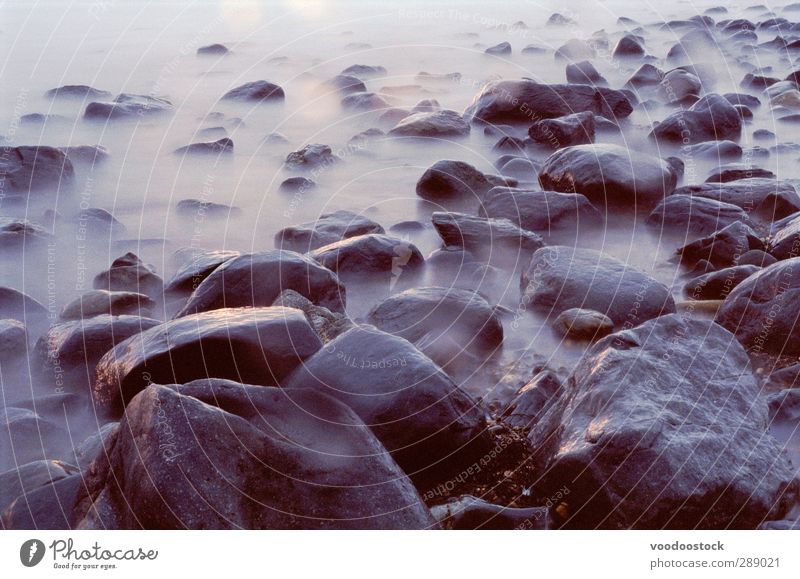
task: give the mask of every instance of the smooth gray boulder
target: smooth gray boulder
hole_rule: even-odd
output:
[[[87,105],[84,114],[84,119],[101,121],[118,120],[139,120],[168,113],[174,110],[173,104],[168,99],[147,95],[141,95],[121,93],[111,102],[93,102]]]
[[[710,321],[684,319],[677,314],[652,319],[638,327],[610,335],[590,348],[571,374],[560,398],[534,428],[542,444],[537,457],[546,467],[545,480],[538,490],[542,493],[571,481],[563,510],[556,515],[561,528],[716,529],[754,529],[765,520],[782,518],[797,498],[798,481],[781,445],[768,432],[767,406],[751,370],[748,356],[728,331]]]
[[[687,282],[683,290],[684,295],[695,300],[724,300],[735,287],[760,270],[756,265],[740,265],[725,268],[696,277]]]
[[[202,252],[192,256],[190,260],[183,264],[164,287],[165,294],[184,294],[194,292],[202,281],[207,277],[217,268],[224,263],[240,255],[239,251],[221,250]]]
[[[548,246],[535,252],[527,269],[521,276],[522,304],[544,311],[554,317],[569,309],[578,308],[594,310],[611,318],[616,326],[632,327],[652,318],[675,312],[675,304],[668,288],[645,273],[621,261],[594,250],[562,246]]]
[[[675,194],[669,196],[656,206],[647,218],[646,223],[653,228],[657,228],[671,235],[690,237],[709,235],[736,222],[741,222],[749,225],[751,221],[747,213],[738,206],[703,197],[680,194]]]
[[[74,185],[75,174],[73,164],[64,152],[54,147],[42,146],[19,146],[6,149],[0,160],[0,181],[6,194],[15,195],[24,195],[30,192],[44,192],[69,191]]]
[[[771,221],[783,218],[800,210],[800,197],[791,183],[774,179],[756,178],[749,178],[726,183],[708,183],[686,186],[675,189],[674,194],[679,195],[690,195],[712,199],[737,206],[747,211]]]
[[[339,210],[332,213],[324,214],[314,221],[284,228],[275,235],[275,244],[276,248],[306,253],[332,243],[356,236],[375,233],[380,234],[386,233],[384,228],[378,223],[364,215],[346,210]]]
[[[740,137],[743,123],[739,113],[730,102],[720,95],[712,93],[703,97],[686,110],[680,110],[673,113],[655,126],[650,134],[651,138],[661,141],[688,144],[694,144],[706,141],[731,140],[738,141]]]
[[[267,81],[261,80],[247,83],[230,90],[222,96],[222,100],[232,100],[249,102],[282,101],[285,99],[285,94],[283,89],[279,86]]]
[[[424,259],[418,248],[412,243],[404,239],[382,234],[368,234],[348,238],[319,248],[311,252],[309,256],[342,279],[360,278],[376,276],[395,280],[416,274],[424,264]]]
[[[450,160],[440,160],[430,167],[422,175],[416,185],[416,192],[418,196],[428,200],[437,201],[453,199],[470,200],[480,200],[493,186],[485,174],[466,162]]]
[[[432,224],[441,238],[445,246],[462,247],[476,255],[487,258],[502,252],[519,253],[525,253],[532,252],[544,246],[543,238],[538,234],[521,228],[507,218],[498,218],[478,217],[462,213],[450,212],[434,212],[431,216]]]
[[[438,138],[467,137],[470,132],[470,126],[459,113],[451,110],[440,110],[436,111],[416,113],[406,117],[399,122],[388,132],[388,136],[403,137],[419,137]]]
[[[532,124],[528,130],[528,134],[535,143],[553,149],[560,149],[571,146],[595,143],[595,121],[593,113],[586,111],[554,119],[542,119]]]

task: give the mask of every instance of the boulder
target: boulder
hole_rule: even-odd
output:
[[[176,317],[223,308],[269,306],[285,289],[293,289],[313,302],[336,312],[343,312],[345,304],[345,289],[335,274],[307,256],[285,250],[269,250],[261,252],[241,255],[228,260],[217,268],[200,283]]]
[[[211,377],[238,380],[255,384],[275,385],[323,345],[301,311],[282,307],[225,309],[186,316],[151,328],[120,343],[102,357],[97,365],[92,395],[96,408],[108,417],[120,417],[126,404],[138,393],[152,383],[183,383],[196,379]]]
[[[662,82],[665,73],[650,63],[645,63],[629,78],[626,84],[627,87],[636,88],[658,85]]]
[[[476,255],[483,257],[488,257],[497,252],[526,253],[535,251],[544,245],[542,237],[536,233],[520,228],[507,218],[498,219],[473,216],[461,213],[447,212],[434,212],[431,216],[431,220],[435,229],[441,238],[445,246],[462,247]]]
[[[324,90],[336,92],[341,95],[345,95],[362,92],[367,92],[367,88],[361,80],[356,77],[348,75],[338,75],[324,82],[322,87]]]
[[[401,277],[416,274],[424,263],[424,259],[418,248],[407,240],[382,234],[368,234],[348,238],[326,245],[311,252],[311,257],[341,278],[349,278],[367,276],[387,277],[395,280]]]
[[[800,258],[792,258],[781,261],[765,268],[749,277],[734,288],[719,308],[716,318],[717,323],[734,333],[743,346],[752,352],[791,356],[800,354]]]
[[[751,250],[758,249],[762,251],[765,247],[764,243],[753,229],[744,223],[738,221],[732,223],[710,235],[685,245],[678,249],[676,253],[680,256],[682,263],[692,266],[704,259],[716,267],[727,267],[737,263],[740,256]]]
[[[233,89],[225,93],[222,98],[224,100],[232,100],[250,102],[281,101],[285,100],[285,94],[283,89],[279,86],[267,81],[261,80],[247,83]]]
[[[340,74],[352,76],[363,79],[382,77],[387,76],[388,73],[385,67],[377,65],[366,65],[356,64],[348,67],[341,72]]]
[[[2,522],[6,529],[13,530],[67,530],[72,529],[71,513],[77,496],[83,482],[81,475],[76,473],[39,487],[17,498],[2,515]]]
[[[18,320],[10,319],[0,319],[0,362],[11,362],[23,356],[27,353],[28,345],[28,340],[27,331],[24,324]]]
[[[480,215],[484,217],[509,220],[523,229],[533,232],[548,238],[573,235],[588,228],[599,226],[602,222],[602,216],[584,195],[576,194],[560,193],[552,191],[539,191],[516,189],[504,187],[498,187],[491,190],[486,197],[486,201],[480,206]]]
[[[36,336],[38,332],[47,326],[49,322],[49,314],[47,308],[35,299],[17,290],[6,287],[0,287],[0,319],[8,319],[20,321],[27,326],[28,330],[32,337]]]
[[[198,253],[192,256],[190,260],[180,267],[164,288],[165,294],[180,294],[193,292],[205,278],[209,275],[218,267],[229,260],[240,255],[237,251],[218,250]]]
[[[400,121],[389,131],[387,135],[398,137],[428,137],[432,138],[465,137],[470,134],[470,127],[457,112],[450,110],[440,110],[431,112],[415,113],[404,118]]]
[[[769,253],[780,260],[790,259],[800,255],[800,213],[787,219],[774,233],[770,242]]]
[[[346,210],[341,210],[331,213],[323,214],[315,221],[284,228],[275,235],[275,248],[284,249],[305,253],[335,242],[352,237],[374,233],[381,234],[385,233],[384,228],[379,224],[363,215]]]
[[[339,161],[340,157],[332,153],[331,149],[328,145],[320,144],[309,144],[300,149],[289,154],[285,161],[285,166],[291,170],[309,170],[327,167]]]
[[[73,187],[75,178],[73,165],[65,153],[55,147],[41,146],[20,146],[6,149],[0,160],[0,183],[7,194],[16,195],[24,195],[30,192],[45,192],[68,191]]]
[[[696,300],[724,300],[733,289],[749,277],[761,269],[754,265],[738,265],[705,274],[692,279],[684,286],[683,292],[686,297]]]
[[[607,316],[618,326],[632,327],[652,318],[675,312],[675,304],[668,288],[645,273],[621,261],[594,250],[561,246],[549,246],[535,252],[528,267],[521,277],[522,300],[524,305],[534,307],[555,318],[564,311],[574,308],[591,309]]]
[[[568,83],[604,86],[606,81],[590,61],[586,60],[573,63],[568,63],[565,68],[566,78]]]
[[[0,474],[0,515],[14,502],[17,497],[26,495],[43,486],[60,480],[77,472],[76,468],[63,462],[55,460],[40,460],[26,463]]]
[[[627,97],[623,92],[604,88],[598,88],[586,85],[568,84],[545,85],[532,80],[524,79],[513,81],[494,81],[487,84],[476,96],[466,110],[464,116],[468,122],[480,121],[488,123],[524,123],[536,119],[555,118],[579,112],[587,111],[612,119],[619,119],[629,116],[633,109]]]
[[[134,120],[168,113],[173,111],[174,107],[170,101],[166,99],[147,95],[139,95],[122,93],[111,102],[92,102],[85,108],[84,119],[105,121],[112,120]]]
[[[687,158],[700,158],[718,162],[730,160],[739,160],[742,156],[742,147],[732,141],[727,140],[723,141],[709,141],[687,146],[684,149]]]
[[[55,99],[97,99],[110,97],[111,93],[107,91],[96,89],[90,86],[84,85],[65,85],[60,87],[48,90],[44,94],[45,98]]]
[[[544,189],[572,193],[580,193],[599,206],[613,206],[633,209],[656,205],[675,189],[679,175],[678,171],[668,162],[650,155],[629,150],[618,145],[602,144],[591,144],[568,147],[555,152],[545,162],[538,179]]]
[[[18,406],[0,406],[0,471],[21,464],[40,460],[60,458],[69,446],[69,437],[67,432],[56,423],[33,410]]]
[[[426,170],[417,182],[416,191],[420,197],[431,200],[439,200],[456,199],[471,200],[480,199],[492,188],[492,184],[483,173],[470,164],[460,161],[442,160],[437,162]]]
[[[61,320],[75,320],[108,314],[113,315],[136,315],[149,316],[156,303],[145,294],[133,292],[121,291],[93,290],[83,294],[71,302],[65,305],[60,314]]]
[[[537,454],[547,471],[538,492],[544,495],[570,481],[568,494],[555,514],[557,524],[563,528],[650,529],[754,529],[766,519],[782,518],[796,498],[798,483],[781,446],[768,432],[767,408],[749,364],[748,357],[729,332],[714,323],[671,315],[654,318],[638,327],[610,335],[590,348],[571,374],[561,396],[541,422],[540,435],[550,434]]]
[[[703,197],[681,194],[673,194],[662,201],[651,213],[646,219],[646,223],[652,227],[660,228],[676,235],[701,236],[708,235],[738,221],[746,224],[750,222],[748,215],[745,211],[735,205]]]
[[[612,56],[616,59],[630,59],[641,58],[645,55],[645,51],[642,38],[631,34],[625,34],[618,42],[614,49]]]
[[[355,92],[345,95],[341,100],[341,106],[346,109],[356,111],[370,111],[386,109],[390,107],[388,96],[372,92]]]
[[[582,112],[555,119],[544,119],[536,122],[529,128],[528,133],[531,139],[538,145],[543,145],[552,149],[560,149],[569,146],[594,143],[595,137],[595,127],[594,114],[590,112]]]
[[[735,205],[747,211],[766,217],[771,220],[783,218],[800,210],[800,197],[791,183],[772,179],[751,178],[725,183],[707,183],[682,187],[675,190],[674,195],[689,195],[711,199],[725,203]]]
[[[459,389],[441,369],[405,339],[366,326],[353,328],[328,344],[305,362],[281,385],[285,388],[312,388],[330,395],[351,407],[372,430],[406,473],[414,480],[421,492],[474,462],[476,454],[485,451],[485,427],[483,413],[469,395]]]
[[[720,95],[712,93],[703,97],[688,109],[674,112],[654,127],[649,136],[659,141],[688,144],[693,144],[705,141],[722,140],[730,140],[737,141],[740,137],[742,126],[742,117],[730,102]]]
[[[547,507],[534,507],[522,508],[497,505],[470,495],[466,495],[453,499],[444,504],[432,507],[431,512],[444,529],[461,530],[543,530],[549,528],[549,515]]]
[[[730,164],[714,170],[706,180],[705,183],[723,183],[754,178],[759,179],[770,179],[774,180],[776,176],[773,172],[762,168],[754,167],[744,164]]]
[[[73,515],[77,527],[87,529],[419,529],[436,526],[416,490],[362,421],[348,407],[319,392],[251,386],[218,380],[203,380],[177,386],[151,385],[130,403],[107,457],[98,457],[86,478],[86,490],[80,494]],[[195,473],[190,484],[175,478],[181,472]]]
[[[580,308],[571,308],[560,313],[553,322],[553,328],[561,335],[567,338],[577,340],[594,340],[602,338],[614,331],[614,322],[606,315],[593,310]]]
[[[195,53],[199,56],[220,56],[225,55],[230,53],[230,51],[224,44],[214,43],[216,44],[207,45],[199,47]]]
[[[114,260],[109,269],[95,276],[93,283],[94,288],[112,292],[123,291],[142,293],[152,298],[157,299],[163,295],[163,280],[156,274],[153,266],[144,263],[138,256],[130,252]]]
[[[193,198],[180,200],[176,205],[176,211],[179,215],[196,219],[233,217],[241,214],[241,209],[229,205]]]
[[[209,155],[232,154],[234,149],[234,144],[231,138],[224,137],[215,141],[209,142],[200,142],[181,147],[173,152],[178,155]]]
[[[507,42],[502,42],[498,44],[490,47],[489,47],[484,50],[485,53],[491,55],[510,55],[512,51],[511,45]]]

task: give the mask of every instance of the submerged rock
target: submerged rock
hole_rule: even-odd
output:
[[[532,252],[542,247],[544,242],[541,236],[533,232],[520,228],[508,219],[482,218],[461,213],[447,212],[434,212],[431,216],[431,220],[435,229],[441,238],[445,246],[462,247],[476,255],[487,257],[500,252]]]
[[[594,340],[602,338],[614,331],[614,322],[607,316],[594,310],[579,308],[571,308],[560,313],[553,322],[553,327],[558,333],[567,338],[578,340]]]
[[[163,280],[155,272],[153,266],[144,263],[138,256],[130,252],[114,260],[109,269],[95,276],[93,283],[93,288],[113,292],[124,291],[141,293],[158,300],[163,294]]]
[[[94,120],[119,120],[126,119],[130,120],[163,114],[174,110],[172,103],[167,99],[146,95],[140,95],[121,93],[111,102],[92,102],[85,108],[84,118]]]
[[[768,432],[767,409],[750,369],[748,357],[729,332],[709,321],[689,320],[671,314],[647,322],[639,327],[614,334],[593,345],[573,371],[559,400],[537,425],[536,439],[547,442],[538,449],[546,475],[539,492],[546,496],[549,490],[562,487],[565,480],[572,481],[561,508],[556,512],[559,526],[569,528],[640,528],[644,529],[755,528],[765,519],[782,518],[796,498],[798,483],[782,448]]]
[[[688,195],[706,198],[737,206],[749,212],[767,217],[770,221],[788,216],[800,210],[800,197],[791,183],[767,179],[753,178],[723,183],[707,183],[682,187],[675,190],[674,195]]]
[[[536,143],[554,149],[560,149],[569,146],[594,143],[595,137],[595,127],[594,114],[590,112],[583,112],[554,119],[546,119],[536,122],[529,128],[528,133],[531,139]]]
[[[225,137],[213,142],[205,142],[195,143],[179,148],[174,151],[175,154],[183,155],[188,154],[220,154],[233,153],[234,145],[233,141],[229,138]]]
[[[524,305],[534,307],[554,317],[569,309],[576,308],[591,309],[607,316],[617,325],[632,327],[652,318],[675,312],[675,304],[668,288],[647,274],[623,262],[594,250],[561,246],[549,246],[535,252],[528,268],[521,276],[522,301]]]
[[[179,269],[166,285],[164,289],[165,293],[170,294],[190,293],[194,291],[206,277],[207,277],[218,267],[229,260],[240,255],[237,251],[218,250],[199,253],[193,257]]]
[[[279,86],[273,83],[262,80],[247,83],[230,90],[222,96],[222,100],[232,100],[252,102],[281,101],[285,100],[285,94],[283,89]]]
[[[680,255],[682,263],[693,266],[704,259],[716,267],[725,267],[736,264],[740,256],[751,250],[765,250],[765,244],[754,230],[744,223],[736,221],[705,237],[685,245],[675,252]]]
[[[416,194],[423,198],[433,200],[461,199],[466,200],[479,200],[492,188],[492,184],[487,178],[485,174],[466,162],[449,160],[442,160],[437,162],[425,171],[416,184]]]
[[[304,360],[323,345],[300,310],[278,307],[226,309],[187,316],[153,327],[120,343],[98,361],[92,394],[94,402],[99,411],[112,418],[119,417],[127,403],[150,383],[179,384],[202,378],[222,378],[266,385],[276,385]]]
[[[73,187],[75,176],[73,165],[65,153],[55,147],[41,146],[21,146],[6,149],[0,160],[0,182],[5,192],[13,194],[25,194],[29,192],[68,191]]]
[[[379,276],[397,280],[417,273],[424,263],[424,259],[418,248],[410,242],[402,239],[382,234],[368,234],[347,238],[319,248],[308,255],[340,277],[369,276]]]
[[[747,213],[738,206],[703,197],[680,194],[673,194],[668,197],[657,206],[647,218],[646,223],[652,227],[657,227],[677,235],[701,236],[710,234],[738,221],[748,224],[750,221]]]
[[[684,286],[683,292],[685,296],[695,300],[724,300],[735,287],[761,269],[753,265],[739,265],[708,273],[692,279]]]
[[[429,137],[433,138],[444,137],[464,137],[469,135],[470,127],[457,112],[449,110],[440,110],[431,112],[413,114],[404,118],[387,133],[391,136],[408,137]]]
[[[341,160],[340,158],[332,153],[332,149],[328,145],[320,144],[309,144],[300,149],[289,154],[285,161],[285,165],[288,169],[297,170],[311,170],[329,166]]]
[[[340,210],[335,212],[322,215],[315,221],[284,228],[275,235],[275,244],[276,248],[306,253],[336,242],[353,237],[370,234],[382,234],[386,232],[381,225],[363,215],[346,210]]]
[[[219,56],[229,54],[230,50],[226,46],[222,44],[218,43],[204,46],[198,48],[196,52],[198,56]]]
[[[106,98],[111,96],[110,92],[94,88],[87,85],[65,85],[60,87],[48,90],[44,94],[45,97],[53,99],[95,99]]]
[[[28,345],[28,339],[26,327],[23,323],[17,320],[9,319],[0,319],[0,362],[10,362],[27,353]]]
[[[677,143],[698,143],[703,141],[722,140],[730,140],[737,141],[740,137],[742,126],[742,118],[736,109],[723,97],[717,94],[710,94],[703,97],[688,109],[674,112],[666,118],[653,129],[650,135],[653,139]]]

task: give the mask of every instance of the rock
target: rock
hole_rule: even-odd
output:
[[[39,460],[23,464],[18,467],[0,474],[0,513],[4,512],[14,501],[18,497],[29,494],[39,488],[67,477],[78,472],[75,467],[57,460]]]
[[[781,81],[780,79],[759,75],[755,75],[747,72],[739,85],[745,88],[758,89],[763,89],[771,86]]]
[[[271,145],[281,145],[288,144],[289,142],[288,138],[284,135],[278,132],[272,132],[265,137],[264,142]]]
[[[730,224],[708,236],[687,244],[680,248],[676,252],[681,258],[682,263],[691,266],[702,260],[706,260],[713,264],[715,268],[726,267],[736,264],[740,256],[750,250],[755,249],[763,250],[766,246],[754,230],[744,223],[736,221]]]
[[[555,118],[579,112],[588,111],[612,119],[619,119],[629,116],[633,109],[626,95],[620,91],[583,85],[567,84],[547,85],[524,79],[515,81],[494,81],[485,85],[465,111],[464,116],[468,122],[481,121],[487,123],[528,123],[533,119]]]
[[[10,406],[0,407],[0,469],[4,470],[16,465],[39,460],[59,458],[69,443],[67,433],[59,426],[30,409]]]
[[[596,56],[596,50],[588,43],[580,39],[572,38],[555,51],[555,56],[556,60],[565,60],[573,62],[584,60],[590,60]]]
[[[627,87],[638,88],[649,86],[659,85],[662,81],[665,73],[650,63],[645,63],[630,77],[626,84]]]
[[[74,145],[76,146],[59,147],[59,150],[62,151],[73,165],[80,164],[84,164],[93,167],[107,161],[110,156],[109,152],[105,147],[98,145]]]
[[[744,105],[751,109],[758,108],[761,104],[760,100],[756,97],[745,93],[726,93],[722,96],[733,105]]]
[[[504,136],[499,139],[492,149],[492,152],[499,153],[507,153],[519,156],[525,156],[525,150],[527,144],[525,140],[511,136]]]
[[[433,351],[444,355],[445,360],[451,360],[463,351],[485,353],[490,353],[501,347],[503,340],[503,327],[497,312],[480,295],[473,291],[444,287],[420,287],[392,295],[374,307],[367,316],[367,321],[383,331],[403,337],[424,351]],[[435,360],[440,357],[428,355]]]
[[[213,142],[204,142],[194,143],[177,149],[173,152],[178,155],[195,154],[222,154],[233,153],[234,145],[233,141],[229,138],[225,137]]]
[[[344,96],[341,100],[341,105],[344,109],[359,111],[369,111],[387,109],[390,105],[385,96],[372,92],[355,92]]]
[[[698,158],[707,159],[719,162],[729,160],[739,160],[742,156],[742,147],[735,142],[727,141],[710,141],[684,147],[687,158]]]
[[[598,144],[568,147],[555,152],[545,162],[539,176],[539,182],[544,189],[573,193],[581,193],[599,206],[614,206],[633,209],[655,205],[674,190],[679,176],[677,170],[666,161],[650,155],[629,150],[618,145]]]
[[[311,179],[304,177],[297,176],[295,177],[291,177],[286,179],[280,184],[279,189],[284,192],[296,192],[303,193],[316,187],[316,182]]]
[[[341,72],[340,74],[352,76],[359,78],[374,78],[387,76],[387,69],[382,66],[375,66],[355,64],[348,67]]]
[[[326,395],[315,392],[249,386],[221,380],[204,380],[171,387],[152,385],[132,401],[120,425],[108,458],[98,458],[90,469],[85,492],[81,494],[73,515],[79,528],[156,529],[269,529],[426,528],[436,525],[413,486],[369,430],[350,409]],[[175,472],[196,472],[191,485],[176,484]]]
[[[484,418],[482,412],[468,394],[459,389],[443,371],[405,339],[367,327],[356,327],[335,339],[306,361],[281,385],[285,388],[310,388],[329,394],[351,407],[372,430],[402,468],[415,481],[417,488],[425,490],[475,461],[475,453],[482,453],[485,448]]]
[[[326,344],[354,326],[353,322],[343,314],[332,312],[326,308],[314,304],[306,298],[293,290],[284,290],[271,306],[276,307],[284,307],[297,309],[303,312],[307,320],[324,344]]]
[[[27,352],[28,346],[28,341],[27,332],[24,324],[18,320],[10,319],[0,319],[0,362],[9,363],[20,357],[24,356]]]
[[[192,294],[186,304],[176,317],[224,308],[269,306],[285,289],[293,289],[313,302],[336,312],[343,312],[345,305],[345,289],[335,274],[307,256],[284,250],[268,250],[262,252],[241,255],[226,261],[205,278]]]
[[[412,114],[410,111],[398,108],[390,108],[380,113],[377,122],[382,125],[392,127]]]
[[[776,395],[770,399],[770,413],[772,417],[782,413],[784,415],[789,414],[787,410],[794,411],[798,401],[798,392],[800,392],[800,364],[794,364],[772,372],[767,379],[769,383],[783,389],[790,389],[789,391],[776,393]]]
[[[0,218],[0,249],[4,250],[15,249],[22,249],[29,246],[32,247],[35,243],[48,240],[52,237],[45,229],[37,224],[24,220]]]
[[[96,89],[90,86],[84,85],[66,85],[49,90],[44,93],[45,98],[56,99],[97,99],[110,97],[111,93],[107,91]]]
[[[341,160],[339,157],[333,154],[329,146],[322,144],[309,144],[300,149],[289,154],[285,161],[285,166],[291,170],[308,170],[325,168]]]
[[[69,159],[63,152],[56,148],[45,146],[21,146],[6,149],[0,160],[0,180],[6,193],[24,195],[30,192],[68,191],[73,187],[75,178],[73,165]]]
[[[514,508],[496,505],[470,495],[465,495],[444,504],[432,507],[431,511],[434,516],[444,528],[456,530],[543,530],[549,528],[549,515],[547,507]]]
[[[540,167],[530,160],[524,158],[512,156],[500,169],[502,174],[514,178],[526,181],[533,181],[537,178]]]
[[[592,340],[599,339],[613,332],[614,326],[614,322],[607,316],[594,310],[578,308],[571,308],[560,313],[553,322],[553,328],[561,335],[567,338],[577,340]]]
[[[423,99],[418,102],[412,109],[412,113],[427,112],[431,112],[442,109],[440,103],[435,99]]]
[[[223,100],[233,100],[251,102],[284,101],[285,97],[284,91],[280,86],[267,81],[261,80],[247,83],[233,89],[225,93],[222,97]]]
[[[160,324],[157,320],[129,315],[111,316],[107,314],[54,325],[37,341],[32,360],[32,370],[48,384],[52,384],[59,389],[88,393],[94,376],[97,363],[106,353],[118,344],[127,339]]]
[[[112,418],[120,417],[125,405],[139,392],[152,383],[183,383],[202,378],[224,378],[266,385],[276,385],[298,365],[321,347],[321,342],[301,311],[287,307],[225,309],[187,316],[161,324],[125,340],[104,355],[97,364],[95,381],[92,393],[94,402],[99,411]]]
[[[594,114],[590,112],[582,112],[555,119],[545,119],[536,122],[529,128],[528,133],[530,137],[535,143],[546,146],[552,149],[559,149],[570,146],[593,143],[595,138],[595,129]]]
[[[227,205],[198,199],[184,199],[178,202],[176,206],[176,212],[182,216],[191,217],[195,219],[202,219],[207,217],[214,218],[230,217],[235,216],[241,213],[241,209]]]
[[[136,315],[149,316],[156,303],[146,295],[134,292],[121,291],[93,290],[83,294],[63,307],[60,316],[62,320],[75,320],[108,314],[113,315]]]
[[[346,210],[340,210],[335,212],[321,215],[316,221],[288,227],[281,230],[275,235],[275,246],[279,249],[285,249],[305,253],[348,238],[375,233],[380,235],[386,232],[381,225],[365,216]]]
[[[449,199],[480,200],[493,186],[484,174],[473,166],[462,161],[442,160],[437,162],[425,171],[416,184],[416,194],[423,198],[436,201]]]
[[[633,327],[649,319],[675,311],[675,304],[667,287],[646,274],[623,262],[594,250],[561,246],[549,246],[535,252],[528,268],[521,276],[522,303],[545,311],[554,317],[569,309],[576,308],[591,309],[607,316],[617,325]]]
[[[706,183],[727,183],[733,181],[749,179],[775,179],[776,175],[768,170],[756,167],[742,166],[727,166],[719,169],[714,172],[706,179]]]
[[[702,89],[702,84],[700,78],[686,70],[678,68],[667,72],[660,83],[659,92],[662,97],[668,103],[678,103],[684,101],[687,97],[698,96]]]
[[[535,233],[520,228],[511,221],[504,218],[497,219],[477,217],[461,213],[447,212],[434,212],[431,216],[431,220],[435,229],[441,238],[445,246],[462,247],[476,255],[487,258],[505,251],[517,255],[521,252],[529,253],[535,251],[544,245],[542,237]]]
[[[385,277],[395,281],[401,278],[415,275],[424,263],[424,259],[418,248],[407,240],[381,234],[368,234],[348,238],[324,246],[313,251],[308,255],[340,277],[348,278],[368,276]]]
[[[222,44],[217,43],[200,47],[197,50],[197,56],[219,56],[229,54],[230,50],[226,46]]]
[[[354,93],[367,92],[367,88],[361,80],[353,76],[345,75],[338,75],[328,80],[322,85],[325,89],[337,92],[341,95],[346,95]]]
[[[740,136],[742,127],[742,121],[741,117],[734,107],[724,97],[712,93],[703,97],[688,109],[674,112],[653,128],[650,137],[660,141],[688,144],[695,144],[703,141],[720,140],[738,140]]]
[[[234,251],[218,250],[220,251],[210,251],[199,253],[193,257],[178,270],[169,282],[165,285],[164,290],[166,294],[174,294],[191,293],[216,269],[221,265],[231,259],[240,255],[240,252]]]
[[[683,292],[686,297],[696,300],[724,300],[733,288],[761,269],[753,265],[740,265],[726,268],[699,276],[689,281],[684,287]]]
[[[605,86],[607,82],[590,61],[586,60],[574,63],[568,63],[565,68],[566,78],[568,83]]]
[[[640,58],[645,55],[642,38],[628,33],[619,40],[613,52],[613,58],[618,59],[627,59]]]
[[[780,445],[767,432],[767,410],[750,369],[748,357],[726,330],[709,321],[683,319],[678,315],[660,316],[636,328],[610,335],[591,347],[571,374],[563,394],[543,421],[540,435],[550,432],[549,444],[539,450],[547,474],[538,492],[544,495],[572,480],[556,521],[563,528],[713,529],[718,528],[754,529],[766,519],[783,517],[796,497],[797,487],[794,473]]]
[[[459,114],[451,110],[441,110],[433,112],[413,114],[404,118],[388,132],[388,136],[405,137],[429,137],[433,138],[456,137],[464,137],[469,135],[470,127]]]
[[[539,234],[546,238],[574,235],[578,230],[579,223],[581,231],[600,225],[602,221],[601,215],[585,196],[578,194],[571,194],[548,191],[536,191],[499,187],[491,190],[486,196],[486,200],[481,206],[479,212],[481,216],[500,219],[505,218],[516,224],[523,229]]]
[[[201,129],[196,132],[196,136],[203,138],[208,138],[219,139],[228,136],[228,132],[226,128],[221,126],[210,127]]]
[[[709,183],[682,187],[675,190],[673,195],[687,195],[706,198],[737,206],[749,212],[767,217],[771,220],[788,216],[795,212],[800,210],[800,199],[793,185],[787,182],[777,181],[773,179],[762,179],[754,178],[737,180],[729,183]]]
[[[564,16],[559,13],[553,13],[548,19],[546,23],[547,26],[573,26],[577,25],[577,22],[571,18]]]
[[[72,528],[70,514],[82,483],[81,474],[73,474],[69,476],[39,487],[31,492],[17,498],[8,508],[3,515],[2,521],[5,528],[16,530],[68,530]]]
[[[753,249],[742,254],[737,262],[740,265],[754,265],[760,267],[766,267],[778,261],[775,257],[759,249]]]
[[[33,337],[42,326],[46,326],[49,320],[48,310],[39,302],[28,295],[11,288],[5,287],[0,287],[0,319],[10,319],[19,321],[25,324]]]
[[[168,113],[174,110],[172,103],[166,99],[152,96],[121,93],[111,102],[92,102],[85,108],[84,118],[92,120],[121,120],[126,119],[131,120]]]
[[[734,205],[703,197],[681,194],[674,194],[669,196],[656,207],[647,218],[646,223],[652,227],[657,227],[678,235],[700,236],[708,235],[733,223],[739,221],[749,225],[750,220],[746,212]]]
[[[767,267],[740,283],[727,297],[718,311],[716,321],[735,334],[738,340],[750,351],[757,353],[761,352],[788,356],[800,354],[800,325],[797,320],[800,315],[800,302],[797,297],[800,290],[800,258],[790,258]]]
[[[138,256],[130,252],[115,260],[109,269],[97,275],[93,281],[93,288],[113,292],[124,291],[142,293],[152,298],[157,299],[163,296],[163,280],[155,272],[153,266],[144,263]]]
[[[484,53],[491,55],[510,55],[512,51],[511,45],[507,42],[502,42],[498,44],[485,49]]]
[[[560,398],[563,392],[562,382],[554,372],[547,368],[538,372],[531,380],[521,387],[512,401],[504,411],[503,420],[506,424],[514,428],[526,430],[531,429],[550,407],[553,402]]]

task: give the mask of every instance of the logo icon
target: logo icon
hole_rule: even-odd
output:
[[[45,546],[43,542],[37,539],[30,539],[23,543],[20,549],[20,559],[23,565],[27,567],[33,567],[40,563],[45,554]]]

